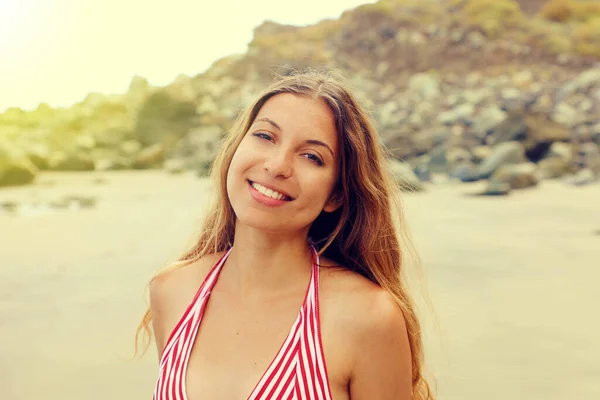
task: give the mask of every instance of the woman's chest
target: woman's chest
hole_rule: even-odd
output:
[[[283,359],[287,362],[292,360],[294,349],[294,339],[297,339],[298,328],[301,323],[301,307],[297,302],[288,304],[284,301],[278,304],[263,304],[259,307],[238,307],[217,301],[207,306],[193,343],[187,367],[186,381],[188,400],[203,399],[234,399],[246,400],[258,385],[274,362]],[[280,369],[286,369],[284,364]]]

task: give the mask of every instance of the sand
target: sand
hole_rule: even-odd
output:
[[[523,399],[533,400],[600,399],[600,320],[596,309],[600,302],[600,184],[577,188],[557,182],[544,182],[539,188],[515,192],[504,199],[465,196],[479,188],[478,184],[442,184],[428,187],[426,192],[405,195],[408,220],[424,263],[426,281],[437,319],[429,313],[423,316],[428,370],[435,376],[440,400]],[[145,287],[152,274],[179,253],[197,229],[211,185],[191,175],[167,175],[160,171],[102,173],[103,184],[96,182],[98,175],[91,173],[47,173],[32,187],[0,189],[0,201],[28,202],[53,199],[66,195],[96,196],[95,208],[49,212],[33,207],[24,215],[0,214],[0,399],[14,400],[47,399],[150,399],[158,370],[154,346],[141,360],[128,361],[133,349],[133,333],[145,306]]]

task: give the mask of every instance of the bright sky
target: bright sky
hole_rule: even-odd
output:
[[[46,102],[54,107],[68,106],[83,99],[88,92],[99,92],[109,94],[126,92],[133,75],[144,76],[152,85],[166,85],[182,73],[190,76],[204,71],[215,60],[226,55],[245,52],[254,28],[266,20],[298,25],[311,24],[325,18],[338,18],[343,11],[374,0],[306,0],[298,1],[274,0],[0,0],[0,113],[9,107],[20,107],[26,110],[35,109],[40,102]]]

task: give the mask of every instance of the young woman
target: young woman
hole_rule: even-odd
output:
[[[373,125],[349,89],[329,75],[312,72],[285,77],[271,86],[238,118],[212,168],[217,185],[217,198],[195,246],[171,268],[155,277],[150,283],[150,308],[139,327],[150,334],[152,326],[161,364],[154,398],[191,400],[280,399],[377,400],[434,399],[422,374],[422,346],[419,323],[401,276],[405,251],[401,209],[394,205],[399,193],[388,173],[383,150]]]

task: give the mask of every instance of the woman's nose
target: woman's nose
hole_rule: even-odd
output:
[[[265,170],[269,173],[271,177],[275,178],[276,177],[288,178],[292,173],[292,161],[290,156],[283,152],[277,152],[276,154],[272,154],[265,160],[264,165]]]

